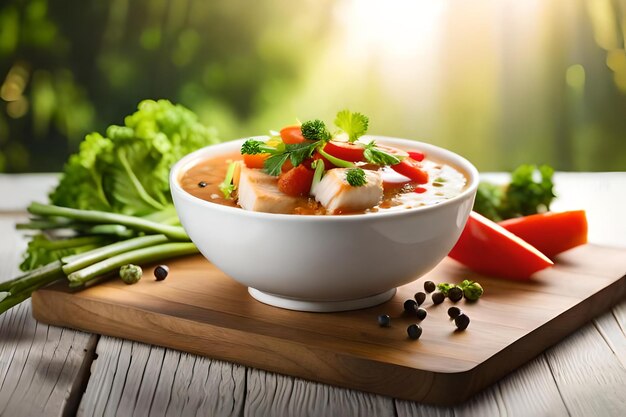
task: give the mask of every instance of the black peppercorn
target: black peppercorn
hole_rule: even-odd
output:
[[[415,300],[419,306],[420,305],[423,304],[426,298],[426,294],[423,292],[416,292],[414,296]]]
[[[408,326],[407,331],[408,337],[414,340],[415,340],[419,339],[422,333],[422,329],[419,325],[415,324],[412,324]]]
[[[460,330],[465,330],[468,326],[470,322],[470,319],[466,314],[462,313],[455,318],[455,323],[456,327]]]
[[[378,316],[378,324],[382,327],[389,327],[390,325],[390,316],[386,314],[384,314]]]
[[[201,181],[198,183],[198,187],[203,188],[207,186],[207,183],[205,181]]]
[[[455,286],[455,287],[450,288],[448,292],[448,297],[451,301],[456,302],[457,302],[463,298],[463,290],[460,288]]]
[[[445,299],[445,295],[441,292],[436,292],[432,294],[432,300],[434,304],[441,304]]]
[[[425,319],[427,315],[427,311],[426,310],[422,308],[418,308],[416,313],[419,320],[423,320]]]
[[[455,319],[457,317],[461,314],[461,311],[458,307],[454,306],[453,306],[448,309],[448,314],[451,319]]]
[[[417,309],[417,305],[416,301],[412,299],[409,299],[404,302],[404,310],[409,313],[414,313]]]
[[[169,271],[169,269],[167,265],[158,265],[154,270],[154,275],[157,281],[161,281],[165,279],[168,275]]]
[[[432,281],[428,281],[424,282],[424,288],[427,293],[432,293],[436,288],[436,284]]]

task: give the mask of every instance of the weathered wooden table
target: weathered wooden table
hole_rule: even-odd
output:
[[[0,316],[0,416],[113,415],[127,416],[156,415],[184,416],[188,415],[303,416],[454,416],[464,415],[487,416],[626,416],[626,299],[613,308],[512,374],[482,392],[466,403],[453,408],[433,407],[324,385],[149,345],[44,325],[32,319],[29,301]],[[589,239],[595,243],[626,247],[626,173],[559,173],[556,177],[558,200],[552,208],[556,210],[583,208],[587,210],[590,228]],[[45,201],[46,192],[56,181],[55,175],[0,175],[0,282],[16,275],[25,240],[14,229],[15,222],[26,219],[25,208],[31,200]],[[496,180],[503,178],[495,174],[490,177]],[[454,387],[450,387],[450,395],[454,396]]]

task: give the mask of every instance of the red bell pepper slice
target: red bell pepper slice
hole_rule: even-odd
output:
[[[323,150],[330,155],[343,160],[351,162],[357,162],[365,160],[363,154],[365,149],[362,146],[346,142],[330,141],[324,146]]]
[[[575,210],[577,211],[557,212],[550,212],[509,219],[498,223],[499,225],[521,238],[536,248],[548,257],[553,258],[558,254],[579,245],[587,243],[587,237],[588,227],[585,210]]]
[[[409,178],[413,181],[419,184],[424,184],[428,182],[429,178],[428,173],[422,169],[420,163],[416,161],[411,158],[405,158],[399,163],[390,167],[395,170],[395,171]]]
[[[449,254],[449,256],[476,272],[491,276],[516,280],[527,280],[534,273],[554,264],[551,260],[534,247],[496,223],[475,212],[471,212],[466,225],[457,243]]]

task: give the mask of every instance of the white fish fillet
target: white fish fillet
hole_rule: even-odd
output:
[[[277,184],[278,178],[267,174],[258,169],[252,169],[245,167],[242,163],[238,184],[238,204],[245,210],[273,213],[291,214],[300,201],[298,198],[289,196],[279,191]]]
[[[340,168],[336,168],[328,171],[319,183],[314,188],[313,192],[317,201],[321,203],[328,211],[333,212],[338,210],[345,211],[359,211],[374,207],[379,204],[383,196],[383,184],[381,176],[378,172],[370,170],[364,170],[367,181],[365,185],[356,187],[350,185],[346,179],[346,173],[348,169]]]

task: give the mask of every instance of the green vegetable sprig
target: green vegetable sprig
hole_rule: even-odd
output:
[[[479,185],[473,209],[491,220],[496,221],[548,211],[555,196],[552,178],[555,171],[550,166],[544,165],[538,167],[534,165],[521,165],[512,172],[510,183],[502,187],[482,181]]]

